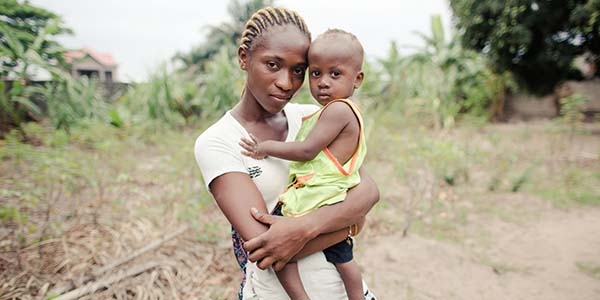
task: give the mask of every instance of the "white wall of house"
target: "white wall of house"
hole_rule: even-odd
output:
[[[101,64],[90,56],[89,55],[85,57],[80,59],[78,59],[72,63],[71,75],[75,78],[78,78],[82,76],[89,76],[87,77],[96,76],[101,81],[112,82],[117,80],[117,70],[116,66],[106,66]]]

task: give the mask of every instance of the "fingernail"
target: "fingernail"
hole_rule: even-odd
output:
[[[252,213],[258,213],[258,210],[254,207],[252,207],[251,210]]]

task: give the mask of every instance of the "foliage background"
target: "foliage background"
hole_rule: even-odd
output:
[[[254,9],[273,2],[256,0],[248,2],[232,1],[229,9],[231,20],[210,28],[206,43],[172,58],[182,67],[172,71],[160,66],[147,81],[131,85],[109,99],[96,79],[74,79],[68,74],[60,57],[65,50],[55,40],[56,35],[69,32],[57,15],[19,0],[0,2],[2,74],[0,105],[0,295],[4,298],[32,299],[38,297],[52,298],[96,280],[107,280],[127,269],[141,271],[106,289],[89,291],[84,298],[172,298],[225,299],[234,292],[231,283],[238,280],[236,270],[222,261],[230,261],[227,224],[205,188],[191,152],[193,139],[237,102],[245,80],[235,57],[239,29]],[[504,220],[520,219],[518,210],[486,200],[504,195],[541,199],[556,209],[597,207],[600,201],[599,145],[594,140],[594,126],[582,122],[585,97],[576,94],[561,98],[561,116],[545,123],[508,129],[496,123],[507,95],[528,88],[527,74],[519,72],[547,59],[533,57],[559,51],[562,56],[555,68],[566,68],[568,59],[583,50],[564,43],[547,51],[534,45],[524,50],[512,44],[525,45],[526,29],[512,30],[510,24],[539,26],[537,17],[527,16],[534,2],[545,13],[546,3],[571,20],[561,30],[573,29],[573,35],[589,34],[582,45],[589,48],[597,44],[597,12],[597,1],[535,2],[450,1],[458,20],[458,31],[444,32],[439,16],[432,16],[430,31],[418,33],[425,45],[413,54],[403,56],[393,42],[386,57],[366,60],[364,67],[366,77],[356,97],[364,109],[368,125],[369,155],[367,166],[379,184],[384,199],[374,209],[373,236],[396,232],[409,233],[467,246],[465,230],[472,216],[498,217]],[[34,67],[49,71],[53,81],[40,85],[29,82]],[[578,262],[581,270],[596,277],[599,262]],[[300,102],[312,102],[305,85],[294,99]],[[497,21],[507,24],[489,27],[489,12],[498,13]],[[159,248],[137,253],[152,241],[160,241]],[[519,54],[519,64],[503,56]],[[562,77],[542,80],[552,85]],[[163,238],[170,233],[178,234],[170,241]],[[478,256],[479,261],[489,264],[489,258]],[[494,37],[487,42],[482,36]]]

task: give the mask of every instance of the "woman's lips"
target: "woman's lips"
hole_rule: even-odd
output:
[[[288,102],[290,98],[291,97],[279,95],[270,95],[271,98],[279,102]]]

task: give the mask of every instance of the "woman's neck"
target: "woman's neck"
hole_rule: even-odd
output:
[[[274,114],[269,112],[265,111],[255,99],[249,99],[243,96],[240,100],[237,105],[235,105],[231,111],[232,115],[239,121],[243,123],[262,123],[269,122],[270,120],[284,116],[284,112],[279,112]]]
[[[288,129],[287,119],[283,111],[273,114],[265,111],[257,102],[242,98],[238,104],[230,111],[231,115],[249,132],[253,134],[262,140],[268,140],[266,139],[282,141],[286,140]]]

